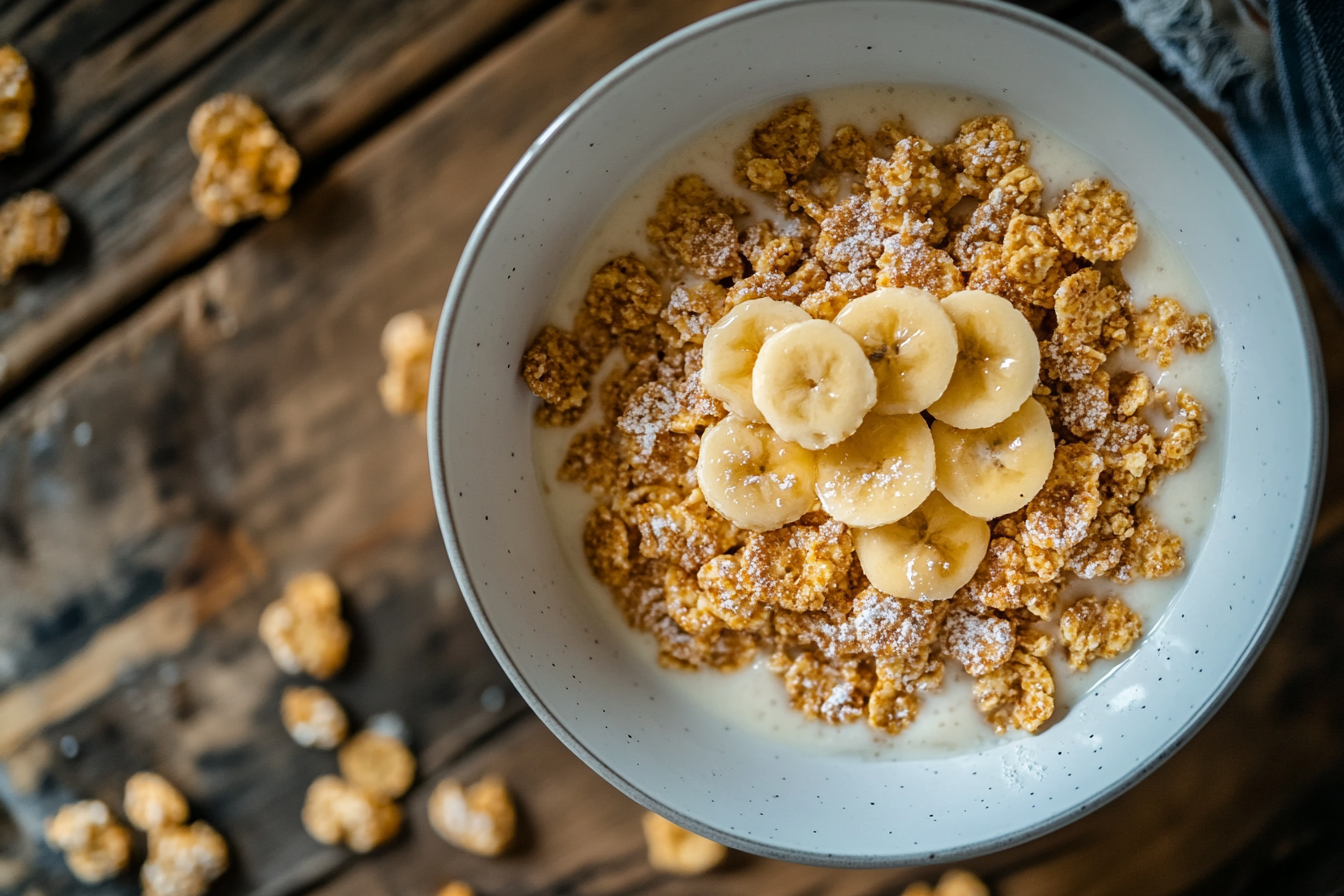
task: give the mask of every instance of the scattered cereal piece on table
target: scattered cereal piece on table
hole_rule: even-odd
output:
[[[936,887],[930,887],[927,883],[921,882],[913,883],[906,888],[901,896],[989,896],[989,889],[980,879],[970,872],[960,869],[951,869],[943,874]]]
[[[437,892],[436,896],[475,896],[475,891],[470,885],[462,881],[452,881],[444,886]]]
[[[643,817],[642,824],[648,849],[648,862],[655,870],[676,875],[691,876],[705,873],[722,863],[727,854],[727,847],[682,828],[654,813],[646,812]]]
[[[128,820],[134,827],[149,833],[165,826],[176,826],[184,824],[189,816],[189,805],[182,793],[162,776],[151,772],[138,772],[130,777],[125,785],[124,810]]]
[[[259,635],[269,649],[276,664],[284,671],[291,674],[305,672],[320,679],[329,678],[342,668],[347,658],[350,636],[349,628],[340,615],[340,597],[338,588],[330,576],[322,572],[309,572],[296,577],[287,584],[282,597],[265,608],[259,621]]]
[[[150,834],[148,857],[141,870],[141,880],[144,896],[201,896],[228,867],[229,859],[227,844],[214,828],[204,821],[197,821],[188,826],[170,826],[157,829]]]
[[[99,800],[87,800],[63,806],[56,815],[46,820],[44,827],[45,839],[50,846],[63,852],[70,871],[82,882],[92,884],[108,880],[124,869],[130,858],[132,840],[130,831],[117,821],[106,804]]]
[[[284,726],[294,741],[302,746],[326,750],[334,749],[344,741],[348,731],[347,716],[337,700],[321,687],[292,687],[285,688],[281,703],[281,713]]]
[[[399,806],[378,794],[367,791],[334,775],[326,775],[315,780],[308,789],[301,817],[304,827],[315,840],[326,845],[343,844],[355,852],[366,853],[393,838],[400,830],[403,816]]]
[[[423,315],[415,311],[406,311],[393,316],[384,327],[380,342],[381,352],[386,362],[386,370],[378,382],[379,395],[388,413],[400,416],[425,413],[427,407],[434,334],[430,324]]]
[[[488,857],[498,856],[504,852],[513,840],[517,823],[516,811],[502,776],[491,774],[465,789],[459,780],[449,778],[442,781],[436,786],[428,801],[428,813],[431,826],[448,843],[473,853]]]
[[[31,125],[31,110],[35,97],[34,86],[30,70],[26,60],[18,50],[11,45],[0,46],[0,156],[15,153],[23,147]]]
[[[191,188],[193,202],[200,213],[215,225],[228,226],[250,217],[279,218],[290,205],[289,190],[297,178],[300,166],[300,156],[285,140],[259,105],[248,97],[236,94],[222,94],[204,103],[195,110],[189,124],[188,135],[191,148],[200,160]]]
[[[389,799],[395,799],[403,795],[414,782],[416,767],[415,757],[401,740],[370,730],[365,730],[354,736],[340,748],[337,757],[341,773],[349,782],[370,792]]]
[[[33,190],[7,201],[0,208],[0,283],[8,283],[19,267],[30,264],[52,265],[60,259],[70,228],[70,221],[53,195],[41,190]]]

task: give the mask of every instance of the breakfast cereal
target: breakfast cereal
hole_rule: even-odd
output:
[[[56,815],[46,820],[44,827],[45,838],[48,845],[64,853],[66,863],[72,873],[83,883],[94,884],[110,879],[124,869],[129,861],[132,843],[130,832],[116,820],[105,803],[99,800],[87,800],[63,806]]]
[[[148,857],[141,870],[141,884],[144,896],[202,896],[208,889],[211,883],[227,870],[229,862],[227,845],[215,829],[202,820],[188,825],[171,825],[150,832]]]
[[[289,190],[297,178],[300,166],[299,155],[285,140],[259,105],[249,97],[237,94],[221,94],[200,105],[193,114],[188,127],[189,144],[200,161],[191,186],[192,199],[198,211],[209,221],[220,226],[229,226],[249,217],[279,218],[290,205]]]
[[[127,818],[133,826],[143,831],[151,832],[167,826],[178,826],[184,824],[189,816],[189,807],[183,794],[163,777],[151,772],[140,772],[131,776],[126,783],[123,807]]]
[[[692,876],[706,873],[722,863],[727,854],[727,847],[682,828],[654,813],[644,813],[642,824],[648,851],[648,863],[657,871],[684,876]]]
[[[296,577],[286,585],[282,597],[265,608],[259,622],[259,634],[279,668],[290,674],[307,673],[321,679],[329,678],[344,666],[348,653],[350,630],[340,615],[340,596],[338,586],[325,572],[309,572]]]
[[[395,799],[405,794],[415,780],[416,761],[409,749],[399,739],[371,730],[365,730],[354,736],[341,747],[337,755],[338,765],[343,776],[347,781],[363,790],[388,799]]]
[[[800,97],[757,124],[733,156],[731,176],[746,194],[735,197],[724,178],[683,172],[668,184],[647,223],[648,246],[596,265],[572,325],[548,324],[524,354],[524,379],[542,401],[537,422],[576,425],[556,478],[583,485],[595,499],[582,528],[583,556],[631,628],[652,635],[663,666],[734,671],[754,662],[780,676],[788,705],[804,716],[837,725],[861,721],[889,735],[906,731],[948,676],[969,677],[972,703],[995,731],[1036,732],[1056,712],[1056,656],[1077,671],[1130,650],[1142,631],[1141,617],[1120,597],[1079,599],[1074,583],[1105,578],[1122,584],[1174,575],[1185,566],[1185,541],[1160,522],[1149,500],[1160,481],[1188,467],[1209,430],[1207,406],[1184,388],[1164,393],[1158,371],[1212,344],[1213,324],[1166,295],[1141,303],[1116,264],[1138,246],[1139,227],[1127,195],[1104,178],[1082,178],[1055,195],[1032,163],[1032,145],[1004,114],[971,116],[942,144],[893,117],[872,132],[841,122],[827,138],[812,102]],[[915,431],[932,432],[938,480],[916,494],[901,518],[871,521],[816,488],[826,509],[793,500],[826,451],[861,451],[854,423],[819,417],[812,429],[792,427],[805,413],[777,399],[795,368],[777,366],[787,327],[813,327],[824,342],[873,296],[946,315],[957,327],[940,347],[953,374],[922,402],[903,410]],[[858,343],[877,376],[910,352],[890,335]],[[1032,375],[976,396],[976,371],[992,357]],[[727,421],[736,424],[731,487],[709,446]],[[854,457],[856,490],[886,488],[911,472],[877,474]],[[862,402],[860,379],[841,380],[831,365],[833,404]],[[788,508],[766,525],[738,505],[754,500]],[[870,397],[848,421],[880,418]],[[971,306],[993,325],[962,322]],[[985,452],[1011,462],[976,468]],[[728,349],[745,361],[724,367]]]
[[[287,731],[295,742],[302,746],[326,750],[334,749],[345,740],[348,730],[348,720],[342,707],[331,694],[319,687],[291,687],[286,688],[282,695],[281,706],[282,721]]]
[[[430,795],[428,803],[429,822],[437,834],[450,844],[479,855],[490,857],[501,855],[513,841],[517,825],[517,813],[503,778],[498,775],[487,775],[472,785],[464,787],[460,781],[450,778],[442,780]]]
[[[12,154],[22,149],[31,125],[31,110],[35,97],[32,75],[26,60],[18,50],[11,45],[0,46],[0,156]]]
[[[331,845],[343,844],[357,853],[367,853],[391,839],[400,831],[403,811],[394,802],[333,775],[326,775],[316,779],[308,789],[301,815],[303,825],[310,835],[320,843]]]
[[[70,228],[70,222],[55,196],[42,190],[31,190],[0,205],[0,283],[10,282],[19,267],[30,264],[53,265],[61,257]]]

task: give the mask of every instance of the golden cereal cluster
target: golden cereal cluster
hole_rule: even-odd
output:
[[[511,844],[517,829],[517,813],[503,777],[491,773],[468,787],[453,777],[440,782],[431,793],[428,804],[429,821],[435,832],[447,842],[461,849],[486,857],[500,856]]]
[[[0,156],[8,155],[19,151],[25,143],[31,124],[31,108],[35,99],[33,79],[26,60],[18,50],[9,44],[0,48]]]
[[[185,797],[166,779],[152,772],[141,772],[132,776],[126,783],[123,808],[129,821],[148,835],[148,856],[141,870],[142,891],[147,896],[201,896],[228,867],[229,855],[226,842],[211,825],[201,820],[188,824],[189,808]]]
[[[1061,611],[1061,587],[1072,579],[1121,582],[1171,575],[1184,568],[1184,546],[1141,503],[1163,477],[1189,466],[1207,423],[1207,410],[1190,394],[1167,395],[1145,373],[1106,363],[1123,347],[1164,368],[1178,351],[1204,351],[1214,336],[1208,316],[1190,315],[1170,296],[1136,302],[1117,265],[1139,238],[1128,196],[1104,180],[1079,180],[1047,208],[1044,179],[1030,164],[1031,147],[1002,115],[973,118],[942,145],[910,132],[903,120],[885,122],[873,135],[846,123],[826,142],[810,101],[799,98],[756,127],[731,163],[741,187],[772,199],[774,215],[752,221],[741,199],[719,193],[701,176],[687,173],[670,183],[647,227],[649,253],[620,255],[597,270],[571,327],[546,326],[523,355],[523,378],[540,400],[537,425],[573,425],[596,405],[597,422],[575,433],[557,477],[584,485],[597,500],[581,534],[587,559],[632,628],[652,635],[664,665],[734,670],[766,650],[795,710],[834,724],[858,722],[895,734],[916,719],[922,693],[941,687],[945,661],[956,661],[975,679],[973,700],[995,730],[1036,730],[1054,713],[1053,659],[1061,650],[1045,624],[1059,619],[1067,660],[1075,669],[1129,649],[1143,624],[1119,597],[1087,596]],[[832,319],[852,300],[885,286],[915,286],[941,297],[962,289],[982,289],[1006,298],[1024,315],[1038,338],[1042,361],[1034,396],[1049,416],[1058,447],[1048,482],[1025,508],[993,521],[989,550],[974,578],[944,605],[901,600],[873,589],[861,572],[847,526],[818,511],[772,532],[743,532],[708,506],[695,481],[700,436],[727,411],[699,385],[704,335],[729,309],[762,297],[797,305],[816,318]],[[620,363],[601,383],[593,377],[615,349]]]
[[[727,847],[682,828],[654,813],[646,812],[642,820],[649,864],[654,869],[661,872],[684,876],[700,875],[721,864],[727,854]]]
[[[248,96],[225,93],[205,102],[195,110],[188,126],[189,143],[199,162],[191,187],[192,199],[198,211],[212,223],[227,227],[247,218],[261,216],[271,220],[280,216],[290,207],[289,190],[297,178],[300,166],[300,156],[285,140],[261,107]]]
[[[340,615],[340,596],[338,586],[325,572],[310,572],[294,578],[286,585],[283,595],[264,610],[259,622],[259,633],[277,665],[288,674],[306,673],[320,679],[330,678],[344,666],[349,648],[350,630]]]
[[[379,394],[386,410],[395,416],[424,415],[428,401],[434,334],[426,317],[417,311],[408,311],[396,315],[387,322],[382,333],[380,348],[386,363],[386,370],[378,383]]]
[[[86,800],[63,806],[55,816],[47,819],[44,826],[45,838],[49,846],[63,853],[68,868],[82,883],[93,884],[108,880],[124,869],[129,861],[132,847],[131,835],[128,829],[117,821],[106,804],[99,800]]]

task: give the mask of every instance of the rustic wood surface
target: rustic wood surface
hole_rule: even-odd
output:
[[[0,402],[0,893],[134,893],[133,874],[93,889],[77,885],[40,838],[41,819],[67,800],[97,796],[115,804],[128,774],[153,767],[183,785],[196,811],[229,838],[235,864],[212,893],[428,894],[455,876],[490,894],[887,894],[935,869],[839,872],[739,856],[710,877],[685,882],[652,873],[643,859],[638,809],[569,754],[514,696],[467,615],[438,538],[420,428],[385,415],[372,388],[381,369],[376,336],[391,313],[439,303],[472,224],[514,161],[570,99],[633,52],[732,0],[480,0],[323,3],[319,0],[141,0],[126,2],[19,0],[0,11],[0,39],[15,40],[39,70],[39,107],[29,151],[0,165],[5,191],[40,185],[58,192],[77,221],[70,254],[55,268],[23,273],[0,297]],[[1285,620],[1243,686],[1196,739],[1145,781],[1102,810],[1041,840],[969,863],[1006,896],[1322,891],[1290,874],[1294,857],[1343,854],[1344,709],[1335,635],[1344,622],[1335,588],[1344,570],[1344,463],[1332,462],[1315,551]],[[335,765],[331,756],[294,747],[278,723],[277,696],[286,682],[254,636],[258,613],[292,573],[327,568],[341,584],[355,631],[353,659],[331,687],[357,718],[394,710],[411,722],[422,778],[408,800],[408,831],[382,852],[361,860],[309,840],[297,818],[306,784]],[[294,208],[283,219],[219,232],[196,217],[186,196],[192,165],[184,127],[195,103],[225,88],[258,96],[305,156]],[[428,832],[423,803],[430,785],[445,771],[504,771],[518,792],[525,822],[521,846],[502,860],[483,860],[452,849]],[[1157,74],[1154,54],[1107,1],[1042,0],[1029,4],[1094,35]],[[1344,322],[1305,269],[1325,343],[1344,338]],[[1344,400],[1344,357],[1326,354],[1333,405]]]

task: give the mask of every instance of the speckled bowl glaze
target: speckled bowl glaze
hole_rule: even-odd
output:
[[[1294,269],[1266,210],[1234,162],[1193,116],[1142,73],[1107,49],[1042,17],[1002,5],[968,0],[787,0],[746,5],[677,33],[628,61],[575,102],[524,155],[481,219],[453,279],[437,338],[429,416],[430,460],[443,534],[470,610],[515,685],[555,734],[605,778],[647,808],[740,850],[801,862],[860,867],[941,861],[1007,847],[1078,818],[1144,777],[1194,733],[1235,686],[1274,628],[1299,570],[1320,493],[1324,417],[1318,347]],[[553,290],[594,222],[649,161],[704,127],[762,103],[819,88],[876,81],[953,85],[1001,99],[1053,129],[1108,166],[1180,244],[1213,305],[1229,395],[1224,482],[1207,539],[1192,561],[1185,585],[1133,654],[1063,718],[1035,737],[948,759],[884,762],[810,753],[759,739],[698,711],[668,688],[664,674],[633,658],[597,612],[563,558],[540,494],[531,445],[531,397],[518,374],[519,355],[544,320]]]

